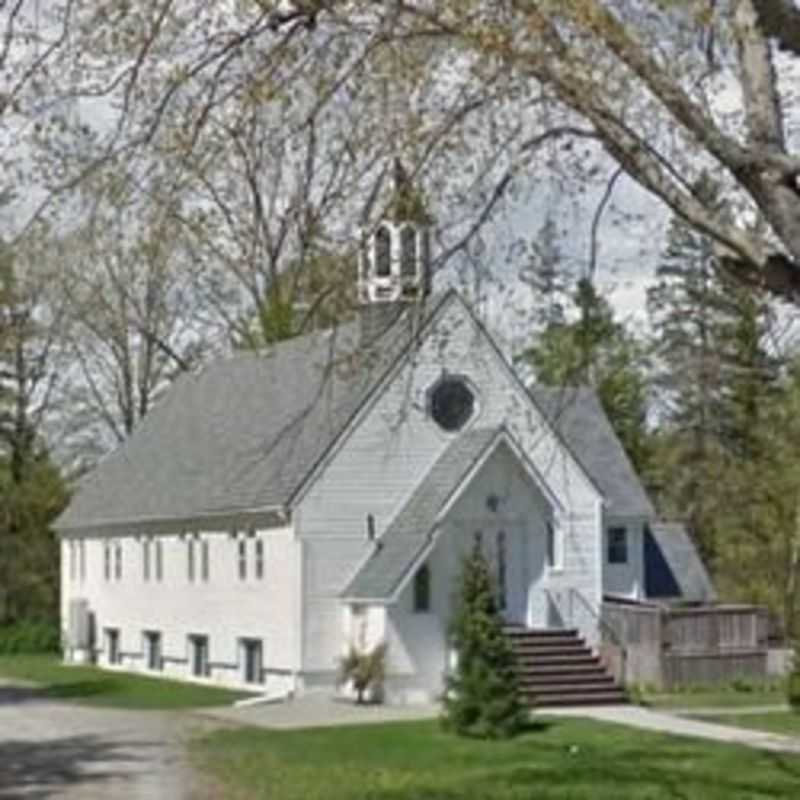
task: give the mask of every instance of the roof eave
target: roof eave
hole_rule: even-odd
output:
[[[252,523],[254,517],[270,527],[282,527],[292,522],[291,508],[285,505],[257,507],[203,512],[171,516],[138,517],[120,520],[110,519],[63,524],[57,523],[51,527],[58,536],[101,534],[110,534],[121,529],[129,530],[134,528],[139,532],[174,530],[217,524],[224,522],[235,525],[237,522]]]

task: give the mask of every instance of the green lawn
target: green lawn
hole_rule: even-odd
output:
[[[643,701],[646,706],[657,708],[719,708],[776,705],[786,705],[786,694],[781,688],[774,688],[755,689],[748,691],[737,691],[730,689],[679,692],[666,694],[647,693],[643,694]]]
[[[752,714],[718,715],[714,716],[706,715],[699,715],[698,719],[747,728],[800,737],[800,714],[787,711],[776,712]]]
[[[462,739],[443,732],[435,721],[292,731],[243,729],[216,732],[192,743],[197,765],[219,782],[226,798],[286,800],[532,800],[716,800],[800,797],[800,758],[684,738],[670,737],[584,719],[542,719],[541,727],[509,742],[486,742]]]
[[[179,709],[229,704],[245,694],[218,688],[104,670],[86,666],[64,666],[56,656],[29,655],[0,656],[0,676],[35,683],[49,697],[100,706],[134,709]]]

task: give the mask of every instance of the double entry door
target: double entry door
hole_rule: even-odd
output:
[[[497,602],[502,615],[508,623],[526,624],[527,579],[526,556],[521,526],[512,524],[499,526],[487,526],[475,532],[475,545],[479,546],[489,566],[497,595]]]

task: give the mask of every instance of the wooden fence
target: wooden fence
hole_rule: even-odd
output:
[[[680,685],[725,683],[737,678],[764,678],[767,673],[767,617],[763,608],[727,605],[678,608],[647,604],[630,604],[607,601],[602,605],[603,633],[604,643],[622,644],[624,651],[624,666],[620,672],[626,683],[648,683],[668,690]]]

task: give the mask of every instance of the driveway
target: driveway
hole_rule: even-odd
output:
[[[189,731],[187,718],[158,712],[133,712],[92,708],[44,699],[36,691],[6,684],[0,686],[0,799],[33,798],[40,800],[151,800],[162,798],[185,800],[212,797],[213,793],[192,782],[192,776],[185,759],[183,744]]]

